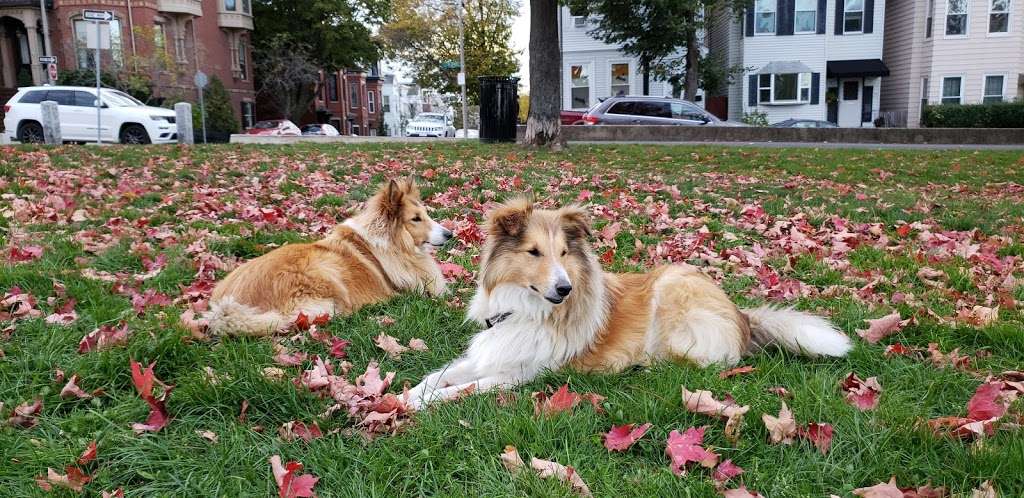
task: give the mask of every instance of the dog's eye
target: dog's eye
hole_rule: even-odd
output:
[[[563,250],[561,254],[562,258],[563,257],[567,255],[567,250]]]
[[[411,219],[412,222],[418,222],[422,221],[421,217],[418,215]]]
[[[527,252],[531,255],[537,257],[541,256],[541,255],[540,251],[536,248],[532,248]]]

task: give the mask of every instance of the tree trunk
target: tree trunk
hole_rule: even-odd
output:
[[[646,60],[642,60],[641,64],[642,66],[643,79],[642,90],[642,94],[646,96],[649,95],[650,75],[650,63]]]
[[[685,42],[686,56],[685,77],[684,81],[685,99],[693,102],[696,97],[699,86],[700,76],[699,70],[700,50],[700,45],[697,39],[697,33],[695,29],[691,29],[686,32]],[[694,14],[688,15],[690,26],[693,26],[696,21]]]
[[[558,30],[558,0],[530,0],[531,17],[530,22],[529,60],[530,80],[529,110],[524,141],[526,145],[560,148],[563,141],[560,130],[561,90],[561,55]]]

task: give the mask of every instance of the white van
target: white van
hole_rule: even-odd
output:
[[[24,143],[39,143],[43,141],[41,101],[56,101],[58,106],[62,140],[67,141],[95,142],[97,134],[96,89],[88,87],[56,86],[22,87],[3,107],[5,134],[9,140]],[[103,88],[101,92],[100,133],[102,142],[133,144],[168,143],[177,142],[177,128],[174,110],[149,106],[119,90]]]

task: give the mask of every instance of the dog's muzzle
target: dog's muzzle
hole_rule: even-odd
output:
[[[435,247],[439,247],[445,244],[453,237],[453,233],[439,224],[435,223],[428,238],[428,242]]]

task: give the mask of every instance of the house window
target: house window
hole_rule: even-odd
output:
[[[928,0],[926,15],[926,38],[930,38],[932,36],[933,24],[934,11],[935,5],[935,0]]]
[[[758,79],[759,83],[758,88],[758,102],[771,102],[772,98],[772,94],[771,90],[772,84],[772,74],[761,74]]]
[[[155,23],[153,30],[153,37],[154,45],[159,53],[165,53],[166,51],[165,30],[163,24]]]
[[[798,100],[798,74],[793,73],[789,74],[778,74],[774,75],[773,82],[774,86],[773,91],[773,101],[794,101]]]
[[[238,42],[237,54],[238,74],[239,80],[247,80],[247,45],[245,41],[240,38]]]
[[[864,14],[864,0],[844,0],[844,33],[853,33],[862,32],[863,28]]]
[[[947,77],[943,79],[942,98],[942,104],[960,104],[962,95],[961,89],[962,87],[962,77]]]
[[[376,104],[375,93],[372,91],[367,91],[367,101],[368,111],[372,114],[376,112]]]
[[[241,101],[241,106],[242,124],[244,129],[250,128],[254,126],[254,104],[251,102]]]
[[[589,67],[586,65],[572,65],[570,70],[571,80],[571,107],[574,109],[587,109],[590,107],[589,98],[590,93],[589,80]]]
[[[578,28],[582,28],[586,26],[587,19],[586,16],[575,16],[574,15],[573,20],[574,27]]]
[[[242,4],[243,12],[246,14],[251,14],[251,1],[249,0],[242,0]]]
[[[386,113],[390,112],[390,96],[388,95],[383,95],[382,98],[382,113]]]
[[[224,7],[226,11],[232,12],[236,11],[237,7],[237,0],[224,0]]]
[[[611,65],[611,73],[610,94],[613,96],[624,96],[630,93],[630,83],[629,63],[616,63]]]
[[[350,108],[356,108],[360,107],[359,90],[359,85],[358,81],[350,81],[349,83],[350,93]]]
[[[758,78],[758,101],[762,103],[805,103],[810,101],[811,89],[811,73],[785,73],[783,74],[760,74]]]
[[[1009,28],[1009,20],[1010,0],[990,0],[989,23],[989,33],[1007,33]]]
[[[87,48],[87,37],[91,34],[92,38],[96,36],[96,30],[91,26],[95,23],[79,19],[74,21],[74,25],[77,63],[80,69],[90,69],[94,67],[95,61],[95,51]],[[119,20],[115,19],[109,22],[110,44],[110,50],[101,53],[103,57],[108,53],[111,60],[116,67],[122,65],[122,53],[121,30]],[[27,46],[23,42],[22,47]]]
[[[776,4],[777,0],[755,0],[755,34],[774,34],[776,30]]]
[[[968,0],[948,0],[948,6],[946,16],[946,22],[945,35],[952,36],[966,35],[968,27]]]
[[[1005,76],[1001,75],[985,75],[984,88],[983,103],[1003,102]]]
[[[817,28],[817,9],[816,0],[796,0],[795,4],[794,33],[815,33]]]
[[[328,99],[332,102],[336,102],[339,100],[338,85],[338,77],[337,73],[332,73],[327,76],[326,80],[327,86],[327,93]]]
[[[173,33],[174,39],[174,44],[175,58],[178,63],[187,63],[186,27],[190,23],[181,22],[175,23],[175,28]]]
[[[360,126],[356,124],[352,124],[352,135],[357,136],[361,135],[360,134]]]

